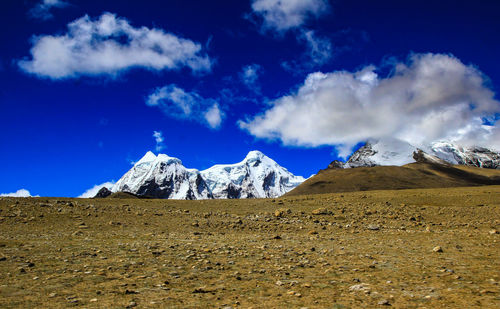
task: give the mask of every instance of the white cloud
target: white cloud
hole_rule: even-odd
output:
[[[146,101],[146,105],[159,107],[167,116],[175,118],[192,120],[206,125],[213,129],[217,129],[220,125],[225,114],[220,109],[218,103],[214,100],[201,97],[197,92],[187,92],[175,85],[168,85],[157,89],[149,95]]]
[[[55,79],[74,78],[84,75],[88,76],[107,75],[113,76],[132,68],[142,68],[159,71],[164,70],[173,70],[187,67],[196,72],[210,70],[212,63],[209,57],[202,53],[202,46],[198,43],[167,33],[161,29],[143,27],[135,28],[129,24],[128,20],[111,13],[105,13],[93,21],[89,16],[85,16],[72,22],[68,25],[68,32],[62,35],[44,35],[34,37],[31,51],[32,59],[18,61],[20,68],[26,72],[42,77]]]
[[[313,17],[316,18],[329,11],[330,7],[326,0],[254,0],[252,3],[252,10],[255,15],[262,19],[262,31],[272,31],[281,34],[291,29],[302,27],[308,19]]]
[[[162,151],[165,147],[164,142],[164,138],[161,131],[154,131],[153,134],[153,136],[155,139],[156,144],[155,149],[158,152]]]
[[[385,77],[378,77],[375,66],[368,66],[356,72],[337,71],[325,74],[320,72],[309,74],[304,83],[297,92],[276,99],[268,110],[252,119],[239,122],[240,127],[247,130],[250,134],[260,138],[281,140],[283,144],[311,147],[323,145],[335,145],[342,154],[350,152],[355,144],[366,140],[392,137],[405,141],[417,146],[442,139],[460,142],[466,145],[475,144],[500,149],[500,130],[498,126],[483,126],[483,118],[494,119],[493,114],[500,112],[500,103],[494,99],[494,93],[485,84],[487,77],[474,67],[465,65],[458,59],[450,55],[438,54],[415,54],[410,56],[407,63],[393,63],[393,73]]]
[[[53,18],[53,14],[51,13],[51,9],[54,8],[63,8],[69,5],[67,2],[60,0],[43,0],[40,2],[34,7],[29,11],[29,15],[34,18],[45,20]]]
[[[0,197],[30,197],[32,196],[28,190],[24,189],[21,189],[17,191],[12,193],[8,193],[0,194]]]
[[[251,64],[243,67],[241,73],[240,71],[239,76],[243,83],[250,89],[258,93],[260,92],[260,88],[258,84],[258,80],[260,72],[261,72],[262,68],[260,65],[256,64]]]
[[[93,187],[87,190],[82,194],[77,198],[93,198],[99,191],[101,189],[104,187],[105,187],[110,190],[111,190],[114,185],[114,182],[106,182],[101,184],[93,186]]]
[[[310,59],[312,63],[319,65],[325,64],[332,56],[332,45],[329,39],[317,36],[314,31],[310,30],[303,30],[299,39],[305,41],[307,46],[307,54]]]
[[[218,105],[215,103],[205,112],[204,117],[207,122],[211,128],[218,128],[220,125],[222,121],[222,114],[220,110]]]

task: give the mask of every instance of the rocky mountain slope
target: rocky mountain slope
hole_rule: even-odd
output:
[[[213,197],[206,183],[198,171],[193,169],[188,169],[183,166],[181,160],[162,154],[156,156],[151,152],[149,152],[140,160],[116,183],[112,189],[113,192],[129,192],[141,196],[145,196],[154,198],[177,199],[186,199],[190,200],[199,199],[208,199]]]
[[[290,191],[304,181],[303,177],[294,175],[271,159],[259,151],[250,151],[244,160],[236,164],[216,165],[204,171],[185,168],[180,160],[163,154],[156,156],[150,151],[128,171],[112,188],[112,192],[128,192],[136,195],[156,198],[175,199],[209,199],[214,198],[221,199],[278,197]]]
[[[293,189],[305,180],[303,177],[294,175],[271,159],[259,151],[250,151],[244,160],[236,164],[216,165],[208,169],[200,172],[215,198],[257,198],[278,197]]]
[[[369,142],[354,153],[351,156],[346,162],[334,161],[327,168],[350,168],[393,165],[400,166],[414,162],[414,152],[423,151],[428,155],[436,157],[449,163],[483,168],[500,169],[500,152],[480,147],[465,147],[449,142],[442,141],[433,143],[427,147],[418,148],[405,142],[398,140],[382,140],[374,142]]]

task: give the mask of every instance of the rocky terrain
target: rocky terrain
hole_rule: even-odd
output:
[[[107,198],[93,199],[39,198],[0,198],[0,308],[65,308],[70,307],[93,308],[286,308],[500,308],[500,185],[441,189],[421,189],[390,191],[372,191],[316,195],[307,195],[268,199],[182,201],[127,198],[133,196],[117,192]]]

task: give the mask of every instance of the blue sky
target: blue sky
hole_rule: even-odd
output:
[[[248,151],[258,149],[297,175],[309,176],[340,156],[345,157],[366,140],[393,137],[418,145],[441,139],[452,139],[465,144],[478,144],[499,148],[500,135],[497,124],[500,108],[496,93],[500,86],[499,1],[371,1],[324,0],[180,1],[4,0],[0,4],[0,113],[2,117],[0,124],[0,159],[4,162],[0,178],[0,192],[5,193],[27,188],[35,196],[77,196],[94,185],[118,179],[149,150],[180,158],[186,167],[204,169],[216,163],[233,163],[242,160]]]

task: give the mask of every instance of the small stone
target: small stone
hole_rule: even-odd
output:
[[[309,235],[313,235],[318,234],[318,232],[314,230],[312,230],[308,232]]]
[[[92,298],[94,299],[90,299],[89,302],[97,302],[98,301],[97,298]]]
[[[375,230],[380,230],[380,227],[377,225],[376,225],[371,224],[367,226],[367,229],[370,230],[377,231]]]
[[[495,292],[491,290],[484,289],[479,292],[481,294],[495,294]]]
[[[282,286],[284,283],[282,281],[278,280],[278,282],[277,280],[275,284],[279,286]]]
[[[443,251],[442,247],[441,246],[437,246],[433,248],[433,252],[442,253]]]
[[[51,293],[47,296],[50,298],[53,298],[57,296],[57,294],[55,293]]]
[[[489,233],[490,235],[499,234],[500,232],[498,230],[494,229],[490,230]]]
[[[282,239],[281,236],[277,235],[272,238],[278,240]]]
[[[127,308],[132,308],[137,306],[137,303],[133,301],[132,301],[128,304]]]
[[[364,283],[359,283],[361,284],[357,284],[349,287],[349,290],[352,291],[368,291],[369,289],[368,285]]]
[[[287,214],[291,214],[291,210],[288,208],[279,208],[281,209],[277,209],[274,213],[274,216],[280,218],[278,217],[282,217],[286,215]]]
[[[319,209],[314,209],[312,212],[313,215],[326,215],[330,212],[325,208],[317,208]]]
[[[195,288],[192,293],[198,293],[203,294],[211,292],[209,291],[204,287],[198,287],[200,288]]]
[[[380,305],[389,306],[390,304],[390,302],[388,300],[384,299],[382,301],[381,299],[378,303],[378,305]]]

